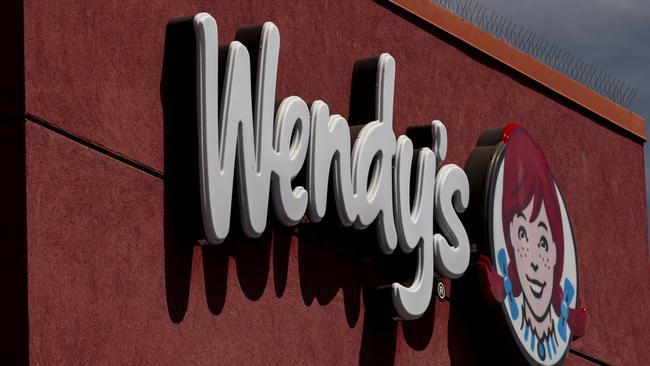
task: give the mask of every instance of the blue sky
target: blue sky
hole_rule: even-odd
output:
[[[647,131],[650,115],[650,0],[477,0],[482,4],[497,11],[558,45],[584,61],[600,68],[606,72],[621,79],[639,90],[629,109],[645,118]],[[650,153],[650,144],[645,144],[646,191],[649,191]],[[650,200],[646,196],[646,201],[650,208]]]

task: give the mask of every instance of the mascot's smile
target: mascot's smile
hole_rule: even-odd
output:
[[[542,295],[547,283],[546,282],[542,282],[532,279],[528,276],[526,274],[526,279],[528,280],[532,293],[535,297],[539,299]]]

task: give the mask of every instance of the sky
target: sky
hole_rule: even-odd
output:
[[[648,125],[650,118],[650,0],[478,0],[478,2],[494,10],[546,38],[587,63],[598,67],[609,74],[619,78],[638,90],[636,97],[627,108],[646,119],[646,130],[650,132]],[[650,144],[645,144],[645,158],[646,191],[650,192]],[[646,194],[646,202],[650,208],[650,200]],[[647,225],[650,227],[650,214]]]

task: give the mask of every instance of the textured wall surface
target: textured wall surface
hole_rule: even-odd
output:
[[[165,26],[172,19],[208,10],[219,23],[220,43],[231,42],[238,28],[272,21],[280,28],[281,48],[277,98],[296,95],[308,101],[323,99],[333,112],[348,116],[353,65],[358,60],[388,52],[396,58],[395,131],[402,133],[407,126],[442,119],[449,132],[448,162],[462,165],[482,130],[515,121],[526,127],[544,149],[567,202],[573,222],[579,258],[580,294],[589,311],[587,335],[572,346],[611,364],[640,364],[650,358],[650,319],[645,310],[650,298],[642,145],[571,104],[432,29],[378,2],[313,1],[104,1],[98,2],[25,0],[25,109],[31,118],[26,128],[27,246],[30,361],[35,364],[297,364],[460,363],[467,348],[449,340],[450,303],[433,300],[430,311],[416,323],[397,323],[375,314],[367,306],[370,289],[387,282],[410,258],[387,259],[378,254],[372,234],[330,229],[335,223],[287,229],[272,223],[260,240],[235,238],[220,247],[196,248],[196,196],[177,193],[193,186],[175,185],[174,172],[192,171],[192,152],[174,132],[183,129],[183,104],[176,110],[164,79]],[[570,354],[568,363],[583,364],[584,360]]]

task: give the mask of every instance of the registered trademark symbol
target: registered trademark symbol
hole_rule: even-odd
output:
[[[446,297],[446,290],[444,284],[440,281],[438,281],[437,286],[437,294],[440,301],[444,301]]]

